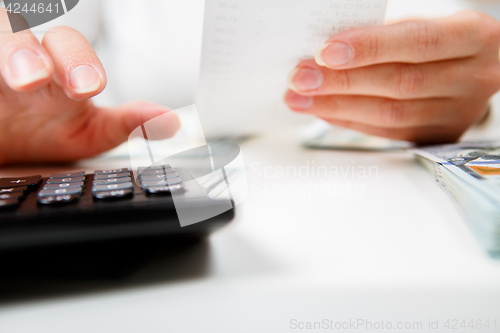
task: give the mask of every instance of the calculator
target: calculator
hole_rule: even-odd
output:
[[[45,178],[39,175],[32,175],[21,177],[0,178],[0,250],[72,243],[147,236],[170,235],[177,238],[184,236],[195,237],[202,237],[218,229],[231,221],[234,216],[234,209],[222,209],[223,213],[198,223],[181,227],[173,198],[187,202],[192,209],[215,209],[228,203],[208,196],[207,190],[196,182],[186,169],[174,168],[169,165],[140,167],[133,173],[127,168],[104,170],[95,170],[91,175],[83,171],[53,174]]]

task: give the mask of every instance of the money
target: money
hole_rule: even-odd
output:
[[[413,149],[419,159],[435,176],[437,181],[449,196],[462,214],[472,230],[482,244],[493,257],[500,257],[500,141],[494,142],[477,142],[442,145]]]

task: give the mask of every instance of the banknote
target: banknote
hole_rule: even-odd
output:
[[[438,183],[449,196],[468,224],[480,242],[493,257],[500,257],[500,142],[496,141],[488,142],[468,142],[419,148],[414,150],[420,160],[434,175]]]

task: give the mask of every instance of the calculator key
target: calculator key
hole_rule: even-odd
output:
[[[133,184],[131,182],[127,182],[127,183],[116,184],[104,185],[94,185],[92,188],[92,193],[103,191],[109,191],[125,189],[131,189],[133,188]]]
[[[28,189],[28,187],[26,186],[21,186],[23,187],[0,188],[0,194],[2,194],[15,193],[20,192],[24,194]]]
[[[154,186],[148,187],[144,189],[146,193],[151,194],[168,194],[182,189],[182,185],[173,185],[171,186]]]
[[[150,181],[154,180],[167,179],[178,178],[178,175],[175,173],[168,173],[170,174],[152,175],[141,175],[140,178],[143,181]]]
[[[77,188],[73,188],[53,189],[49,189],[45,190],[45,189],[38,192],[38,197],[51,196],[56,196],[68,194],[81,194],[83,188],[79,187],[75,187]]]
[[[107,191],[95,192],[93,195],[95,199],[101,200],[105,200],[122,199],[131,197],[133,194],[133,189],[121,189],[119,190]]]
[[[130,176],[130,172],[126,171],[128,172],[115,173],[111,174],[98,174],[94,175],[94,179],[99,180],[114,178],[119,178],[128,177]]]
[[[141,173],[145,171],[158,170],[162,170],[165,168],[162,166],[151,166],[149,167],[138,167],[138,169],[137,169],[139,173]]]
[[[114,178],[99,180],[95,180],[93,181],[93,185],[99,185],[116,184],[121,183],[132,182],[131,177],[125,177],[123,178]]]
[[[48,179],[46,183],[47,184],[57,184],[68,183],[83,182],[85,181],[85,177],[81,176],[83,177],[78,177],[62,178],[58,178]]]
[[[15,178],[0,178],[0,188],[22,187],[26,186],[31,189],[35,188],[41,183],[42,177],[38,175],[34,176]]]
[[[20,202],[19,199],[9,199],[5,200],[0,200],[0,209],[3,209],[14,208],[18,206]]]
[[[76,194],[63,194],[65,195],[50,196],[46,196],[38,197],[38,202],[41,204],[46,204],[50,205],[51,204],[60,204],[69,203],[78,200],[80,196]]]
[[[18,199],[20,199],[24,198],[24,196],[22,192],[14,192],[16,193],[4,194],[0,194],[0,200]]]
[[[97,174],[110,174],[115,173],[128,172],[130,171],[126,168],[120,168],[122,169],[118,169],[100,170],[95,170],[94,173]]]
[[[143,188],[145,188],[153,186],[175,185],[179,184],[182,182],[180,178],[176,177],[178,178],[168,179],[166,179],[150,181],[142,181],[141,184]]]
[[[139,173],[140,176],[153,175],[157,175],[166,174],[174,171],[168,171],[168,172],[163,169],[158,169],[156,170],[147,170],[140,172]]]
[[[51,174],[49,178],[68,178],[85,176],[85,171],[76,171],[78,172],[64,173]]]
[[[54,189],[69,188],[82,187],[84,186],[84,182],[75,182],[73,183],[68,183],[52,184],[48,184],[44,185],[43,189]]]

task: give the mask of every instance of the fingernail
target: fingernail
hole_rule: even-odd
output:
[[[309,96],[303,96],[296,93],[292,91],[290,91],[286,94],[285,99],[286,104],[293,110],[296,111],[305,111],[309,109],[313,106],[313,97]]]
[[[12,81],[13,79],[15,85],[20,87],[35,82],[48,76],[48,72],[43,62],[36,54],[31,51],[27,49],[20,49],[12,54],[9,63],[9,67],[10,77]]]
[[[69,80],[71,88],[78,94],[83,94],[95,91],[99,89],[100,85],[100,79],[99,75],[95,69],[87,65],[81,65],[72,69],[70,75],[70,80]]]
[[[311,68],[307,67],[303,67],[294,69],[290,74],[289,79],[289,85],[290,89],[298,91],[311,91],[320,88],[323,82],[323,74],[318,70]]]
[[[332,67],[344,65],[350,62],[354,55],[354,51],[351,46],[345,43],[339,42],[334,42],[332,43],[328,43],[323,45],[317,50],[315,59],[318,64],[322,66]]]

